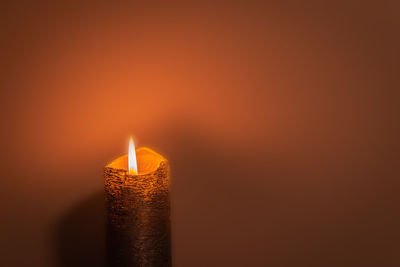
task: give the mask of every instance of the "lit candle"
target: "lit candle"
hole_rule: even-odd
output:
[[[105,167],[105,185],[107,216],[107,259],[109,266],[171,266],[170,229],[170,207],[169,188],[170,182],[168,161],[162,156],[148,148],[135,149],[132,138],[129,143],[129,154],[116,159]]]

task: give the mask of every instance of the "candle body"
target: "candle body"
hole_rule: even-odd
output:
[[[135,175],[129,175],[127,169],[121,167],[127,159],[123,156],[105,167],[105,184],[107,219],[107,261],[109,266],[171,266],[170,226],[169,167],[167,160],[149,149],[143,148],[137,150],[139,173]],[[144,166],[144,170],[140,170],[140,165]]]

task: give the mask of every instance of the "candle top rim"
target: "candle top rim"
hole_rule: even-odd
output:
[[[106,168],[110,168],[126,172],[126,175],[135,176],[148,174],[153,172],[157,170],[162,162],[167,160],[164,157],[151,149],[146,147],[141,147],[136,150],[136,155],[138,167],[138,174],[134,174],[132,175],[128,173],[128,153],[115,159],[110,163],[105,166]]]

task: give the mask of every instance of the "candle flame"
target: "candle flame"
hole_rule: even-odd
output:
[[[131,136],[129,143],[128,163],[129,167],[129,174],[133,175],[136,174],[137,174],[137,162],[136,157],[135,146],[133,140],[133,139]]]

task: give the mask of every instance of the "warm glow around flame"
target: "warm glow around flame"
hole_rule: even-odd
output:
[[[137,166],[136,153],[134,143],[132,138],[131,136],[129,143],[128,163],[129,167],[129,174],[133,175],[136,174],[137,174]]]

